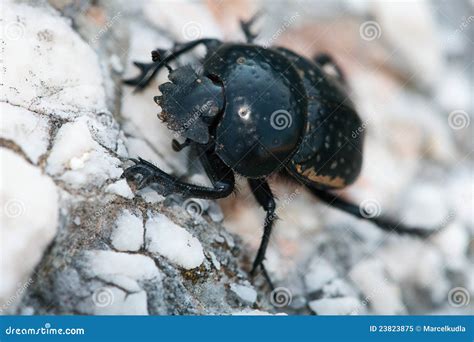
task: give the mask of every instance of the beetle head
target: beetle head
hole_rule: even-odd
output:
[[[183,137],[204,145],[209,141],[209,127],[218,113],[222,110],[224,101],[223,88],[207,77],[197,73],[190,65],[183,66],[171,71],[168,77],[170,81],[159,86],[162,95],[155,97],[155,101],[163,109],[159,116],[161,120],[167,124],[168,128],[176,132]]]

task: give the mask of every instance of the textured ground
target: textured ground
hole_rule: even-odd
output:
[[[326,1],[256,2],[118,1],[50,1],[2,1],[0,118],[1,216],[0,311],[4,313],[44,314],[258,314],[283,312],[291,314],[443,314],[472,312],[473,203],[472,42],[473,21],[472,3],[442,1],[389,4]],[[319,203],[301,188],[275,179],[271,187],[278,197],[278,220],[265,262],[279,290],[276,303],[261,277],[251,280],[247,273],[259,242],[264,217],[241,178],[237,195],[219,202],[165,198],[147,189],[136,193],[121,177],[126,158],[139,155],[165,170],[198,182],[206,182],[191,156],[171,151],[171,134],[155,116],[159,110],[151,98],[158,93],[157,85],[167,79],[164,71],[149,90],[137,94],[119,80],[135,73],[131,60],[148,61],[151,49],[171,47],[172,42],[208,36],[242,41],[237,22],[263,7],[265,15],[259,23],[259,43],[267,46],[281,44],[309,57],[322,50],[331,52],[345,72],[364,124],[352,134],[366,133],[364,168],[358,183],[340,194],[377,212],[393,216],[408,224],[442,228],[425,241],[383,233],[371,224],[353,218]]]

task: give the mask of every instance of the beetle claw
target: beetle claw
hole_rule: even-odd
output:
[[[140,190],[146,187],[152,183],[155,175],[159,170],[156,166],[140,157],[136,157],[138,159],[132,158],[127,159],[131,161],[136,164],[125,169],[121,177],[136,183],[137,190]],[[138,175],[141,177],[137,180]]]
[[[141,70],[143,71],[146,70],[147,66],[147,64],[141,62],[135,61],[132,63]]]
[[[139,91],[144,89],[150,81],[153,75],[160,66],[160,62],[145,63],[134,61],[133,64],[140,70],[140,74],[133,78],[123,80],[123,83],[136,87],[135,91]]]
[[[141,172],[137,171],[141,168],[140,167],[136,165],[132,165],[134,166],[129,167],[123,171],[122,177],[128,179],[132,180],[138,172],[139,173]]]

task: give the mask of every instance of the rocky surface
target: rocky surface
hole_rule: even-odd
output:
[[[349,314],[464,313],[471,309],[473,240],[472,79],[472,45],[469,34],[474,29],[470,2],[449,6],[441,1],[385,5],[369,2],[234,2],[101,2],[53,0],[2,2],[1,19],[1,80],[0,99],[1,221],[0,308],[2,313],[39,314],[262,314],[282,312],[293,314]],[[261,19],[259,42],[264,45],[283,44],[309,57],[319,51],[331,51],[345,72],[364,123],[354,134],[367,133],[363,174],[357,183],[341,195],[410,224],[442,228],[425,241],[383,233],[375,227],[320,204],[300,187],[275,179],[271,186],[278,197],[277,223],[265,263],[279,291],[273,298],[262,277],[251,279],[247,273],[259,242],[264,215],[240,178],[238,195],[219,202],[164,197],[147,188],[137,192],[120,177],[129,157],[141,156],[167,171],[196,182],[206,182],[192,156],[171,151],[171,134],[155,116],[159,109],[152,99],[157,92],[157,85],[167,79],[164,71],[145,92],[137,93],[120,83],[122,78],[135,73],[131,60],[148,60],[151,49],[171,47],[173,40],[189,40],[204,36],[242,40],[236,19],[248,16],[262,6],[267,14]]]

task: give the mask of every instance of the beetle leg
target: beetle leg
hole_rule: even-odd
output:
[[[260,179],[247,179],[253,194],[257,201],[263,208],[266,212],[266,217],[264,223],[264,230],[261,242],[251,271],[251,275],[254,275],[256,270],[259,266],[263,269],[264,275],[272,286],[263,264],[266,251],[274,222],[276,218],[275,211],[275,204],[274,197],[266,180]]]
[[[209,199],[214,199],[226,197],[232,193],[235,183],[233,172],[226,166],[223,163],[212,151],[204,151],[201,157],[203,164],[214,187],[208,187],[182,182],[175,177],[168,174],[151,163],[142,159],[131,159],[135,164],[124,171],[123,175],[126,179],[133,180],[139,175],[141,179],[138,179],[137,189],[139,189],[150,186],[160,193],[166,196],[172,193],[178,193],[186,197]]]
[[[133,160],[136,164],[128,168],[124,172],[123,177],[130,180],[134,180],[137,175],[142,176],[137,185],[138,189],[150,186],[158,192],[166,196],[173,193],[178,193],[186,197],[209,199],[214,199],[226,197],[231,194],[234,188],[234,179],[233,174],[229,174],[227,178],[216,181],[213,182],[213,187],[207,187],[183,182],[173,176],[168,174],[152,164],[140,158],[138,161]]]
[[[171,70],[168,63],[178,58],[182,54],[192,49],[198,45],[203,44],[208,48],[220,43],[218,40],[205,38],[206,39],[199,39],[185,43],[180,44],[176,44],[174,48],[168,51],[157,49],[152,52],[152,56],[153,62],[149,63],[133,62],[140,69],[140,73],[138,76],[123,81],[124,83],[132,86],[136,86],[136,90],[140,91],[146,87],[161,68],[165,67]]]
[[[175,152],[179,152],[180,151],[186,147],[190,146],[191,142],[191,140],[190,139],[186,139],[185,142],[181,143],[177,140],[176,139],[172,139],[172,147]]]
[[[407,234],[422,237],[428,237],[434,230],[424,228],[407,226],[398,221],[386,217],[380,216],[371,217],[370,213],[367,212],[365,208],[356,205],[348,202],[329,192],[313,188],[314,187],[307,187],[311,192],[320,199],[327,204],[359,218],[367,220],[371,222],[386,231],[401,234]]]
[[[263,261],[260,265],[261,269],[262,269],[262,273],[269,286],[272,291],[275,290],[275,287],[263,263]]]
[[[259,11],[254,14],[248,21],[240,20],[240,26],[245,36],[247,44],[248,43],[252,43],[254,40],[258,35],[259,34],[252,33],[251,27],[255,22],[261,15],[262,13]]]
[[[313,60],[323,68],[326,66],[330,66],[334,68],[337,75],[336,75],[339,79],[339,80],[345,84],[346,83],[346,79],[344,74],[342,70],[337,64],[332,57],[332,56],[326,53],[320,53],[313,57]]]

